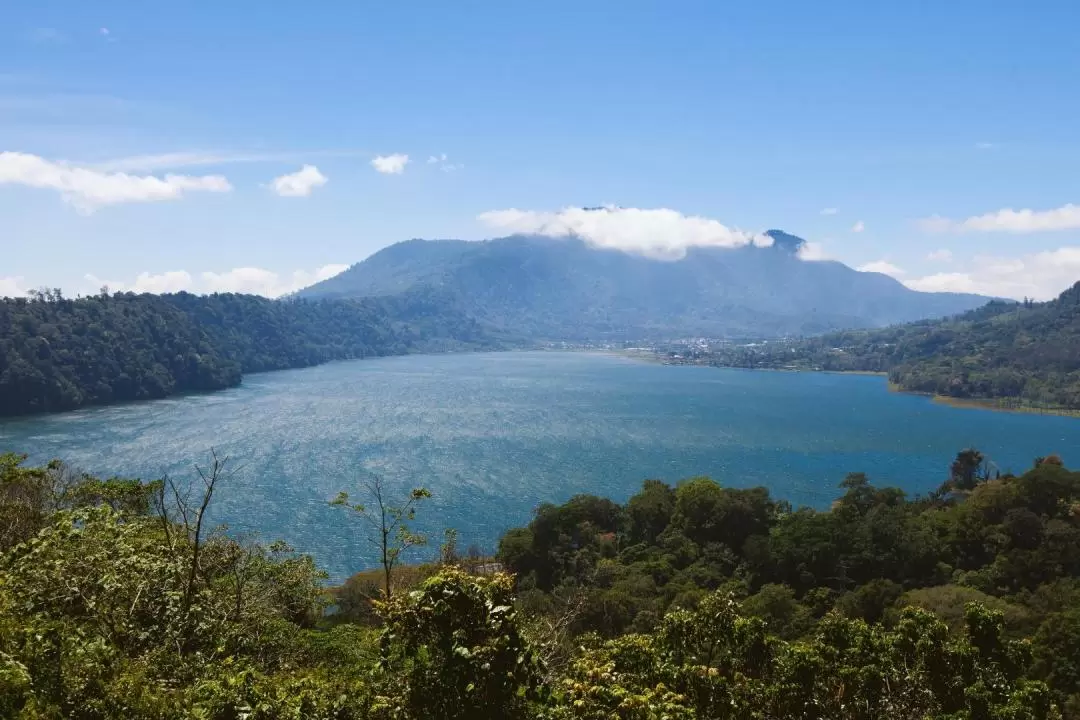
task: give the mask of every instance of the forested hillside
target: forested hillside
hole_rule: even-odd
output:
[[[65,300],[57,291],[28,299],[0,299],[0,416],[72,409],[87,405],[164,397],[179,392],[221,389],[239,384],[243,373],[308,366],[332,360],[462,347],[493,347],[495,342],[473,321],[421,292],[386,299],[319,301],[287,300],[277,301],[251,295],[221,294],[202,296],[185,293],[162,295],[120,293]]]
[[[956,317],[937,321],[924,321],[877,330],[840,332],[800,341],[722,347],[695,357],[700,362],[724,366],[886,372],[901,389],[958,398],[1001,399],[1004,405],[1080,409],[1080,282],[1052,301],[1015,303],[998,301]]]
[[[832,511],[792,510],[763,489],[731,490],[699,477],[673,488],[651,480],[625,506],[589,496],[540,507],[530,527],[506,534],[499,554],[512,574],[476,575],[460,568],[451,537],[415,587],[392,583],[392,598],[373,590],[330,609],[318,566],[282,544],[261,545],[204,527],[201,514],[228,473],[225,460],[208,460],[193,487],[171,481],[104,480],[72,473],[60,463],[28,468],[15,456],[0,457],[0,717],[21,719],[380,720],[610,720],[883,720],[890,719],[1039,720],[1080,718],[1080,477],[1049,456],[1022,477],[990,477],[976,451],[961,452],[946,484],[930,498],[907,500],[899,490],[872,487],[862,475],[849,476]],[[419,540],[406,529],[411,513],[382,495],[403,531],[391,544]]]
[[[530,526],[506,534],[499,555],[513,576],[460,565],[451,534],[432,565],[394,576],[390,595],[355,585],[332,606],[317,565],[280,543],[265,545],[214,530],[202,522],[204,510],[228,475],[227,461],[212,456],[190,486],[182,478],[148,483],[84,476],[55,463],[34,469],[12,454],[0,457],[0,717],[17,719],[380,720],[664,720],[892,720],[1043,720],[1080,718],[1080,477],[1050,455],[1021,477],[994,477],[976,451],[960,453],[944,486],[930,497],[911,499],[853,474],[831,511],[793,510],[761,489],[734,490],[699,477],[673,487],[650,480],[625,506],[587,495],[540,508]],[[395,525],[390,548],[421,541],[407,529],[414,507],[383,495],[367,500]],[[367,553],[361,521],[356,544],[358,565],[378,558]]]

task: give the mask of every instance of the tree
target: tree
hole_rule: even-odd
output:
[[[814,620],[808,608],[797,601],[791,588],[777,584],[766,584],[755,594],[743,601],[742,608],[747,615],[765,620],[770,631],[782,637],[790,639],[801,637],[812,627]]]
[[[988,463],[982,453],[976,449],[970,448],[959,452],[950,469],[950,486],[952,490],[971,491],[978,483],[989,479],[990,473]]]
[[[630,543],[653,543],[669,523],[675,506],[675,490],[660,480],[647,479],[643,482],[642,489],[627,502],[626,513],[629,526],[628,531]]]
[[[345,508],[353,513],[368,526],[367,540],[376,548],[383,571],[385,599],[389,600],[392,596],[394,571],[404,552],[413,547],[425,545],[427,541],[426,535],[412,531],[409,524],[415,519],[416,506],[423,500],[431,497],[430,491],[422,487],[412,489],[403,501],[395,501],[388,496],[387,489],[382,478],[377,476],[361,484],[370,504],[352,503],[349,494],[342,490],[330,505]]]
[[[723,543],[736,552],[741,551],[748,538],[754,535],[767,533],[770,522],[778,507],[770,498],[765,488],[736,489],[722,488],[717,482],[705,477],[696,477],[681,483],[675,491],[675,504],[671,522],[672,526],[679,528],[686,537],[703,547],[709,543]]]
[[[1062,612],[1049,615],[1038,629],[1033,639],[1035,670],[1036,675],[1046,680],[1062,699],[1071,698],[1073,703],[1080,703],[1080,609],[1072,608]]]
[[[450,567],[424,582],[418,592],[398,596],[384,605],[384,664],[398,683],[404,686],[400,700],[409,718],[432,720],[502,720],[537,717],[531,701],[538,699],[541,685],[541,666],[537,653],[530,647],[519,627],[511,577],[502,573],[489,577],[474,576]]]

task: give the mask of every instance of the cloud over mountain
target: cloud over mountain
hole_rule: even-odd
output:
[[[765,247],[773,245],[773,239],[765,234],[751,233],[730,228],[715,220],[699,216],[688,216],[667,208],[647,209],[606,206],[591,208],[568,207],[556,212],[510,209],[489,211],[479,214],[478,220],[492,229],[507,233],[580,238],[592,247],[617,250],[663,260],[677,260],[685,257],[688,247],[736,248],[751,245]]]
[[[871,262],[861,265],[856,268],[859,272],[872,272],[879,273],[895,277],[901,276],[905,274],[904,270],[896,265],[885,260],[881,260]]]

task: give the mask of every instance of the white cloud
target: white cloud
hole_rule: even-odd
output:
[[[278,273],[259,268],[247,267],[233,269],[224,273],[204,272],[201,276],[203,286],[206,292],[225,292],[248,293],[274,297],[280,295],[281,279]]]
[[[297,151],[250,153],[241,152],[196,150],[131,156],[96,162],[76,163],[98,170],[110,172],[144,172],[185,167],[208,166],[243,163],[294,163],[321,157],[355,157],[365,153],[353,150],[320,150],[304,152]]]
[[[89,213],[101,206],[137,202],[150,202],[178,199],[188,192],[230,192],[232,188],[227,179],[220,175],[195,176],[167,174],[162,177],[129,175],[121,172],[112,173],[50,161],[35,155],[18,152],[0,152],[0,184],[14,184],[58,191],[65,200],[82,212]]]
[[[432,165],[437,165],[440,171],[450,173],[462,169],[465,165],[458,163],[453,163],[449,162],[448,156],[445,152],[437,155],[430,155],[427,160],[427,164]]]
[[[144,272],[138,276],[131,289],[135,292],[142,292],[158,294],[175,292],[190,289],[192,282],[192,276],[187,271],[169,271],[156,275]]]
[[[982,141],[975,144],[976,149],[983,150],[987,150],[996,148],[997,144],[992,142]]]
[[[86,164],[98,170],[108,172],[124,172],[151,171],[183,167],[218,165],[236,162],[270,160],[277,159],[272,156],[264,155],[235,155],[210,151],[184,151],[167,153],[142,155],[119,158],[102,162]]]
[[[947,263],[952,261],[953,257],[952,251],[948,249],[943,248],[930,252],[927,256],[927,260],[934,262],[943,262]]]
[[[110,292],[121,291],[126,289],[125,284],[121,282],[113,281],[100,278],[93,274],[84,274],[84,285],[78,290],[85,294],[97,294],[103,288]]]
[[[230,292],[255,294],[270,297],[280,297],[336,275],[347,269],[349,265],[339,264],[328,264],[312,271],[298,270],[286,275],[259,268],[236,268],[225,273],[204,272],[201,276],[202,282],[198,292]]]
[[[860,272],[868,272],[884,274],[895,277],[904,275],[905,271],[901,268],[885,260],[870,262],[859,266],[855,269]]]
[[[24,297],[29,289],[22,286],[23,278],[20,276],[9,277],[0,277],[0,297]]]
[[[913,289],[926,292],[977,292],[977,283],[972,276],[966,273],[952,272],[948,273],[938,273],[908,280],[905,284]]]
[[[385,174],[402,174],[409,159],[408,154],[392,154],[384,156],[378,155],[371,160],[371,165],[379,172]]]
[[[100,28],[99,29],[99,34],[106,37],[110,35],[110,30],[106,27],[102,27]]]
[[[329,264],[311,271],[299,270],[283,274],[261,268],[249,267],[236,268],[223,272],[202,272],[196,277],[186,271],[171,271],[158,274],[140,273],[132,283],[103,280],[91,274],[85,276],[87,292],[97,292],[101,286],[107,286],[110,291],[126,291],[157,294],[184,291],[200,294],[233,292],[255,294],[273,298],[288,294],[338,274],[349,267],[342,264]]]
[[[293,288],[289,292],[297,290],[320,281],[328,279],[335,276],[348,269],[349,265],[345,264],[327,264],[310,272],[301,270],[294,271],[292,275]]]
[[[488,226],[503,232],[561,237],[577,236],[593,247],[613,249],[663,260],[677,260],[683,258],[690,247],[708,247],[735,248],[750,245],[771,246],[772,237],[731,229],[715,220],[698,216],[686,216],[674,210],[664,208],[656,209],[623,208],[608,206],[588,209],[569,207],[557,212],[543,212],[512,209],[490,211],[479,214],[478,220]]]
[[[1016,257],[980,256],[973,259],[968,270],[964,272],[938,273],[905,281],[913,289],[927,291],[972,292],[988,295],[1018,299],[1028,297],[1040,300],[1050,299],[1080,280],[1080,247],[1074,246]]]
[[[151,293],[156,294],[177,292],[192,289],[193,277],[187,271],[168,271],[157,274],[153,274],[146,272],[140,273],[133,282],[127,283],[115,281],[104,280],[92,274],[88,274],[84,276],[87,283],[86,291],[95,293],[102,287],[108,287],[110,291],[127,291],[139,293]]]
[[[819,213],[824,216],[829,216],[838,214],[839,210],[836,208],[830,207],[826,207],[828,208],[823,208]]]
[[[1076,229],[1080,227],[1080,206],[1071,203],[1054,209],[1039,211],[1028,209],[1015,210],[1007,208],[957,221],[935,215],[919,222],[924,230],[931,232],[1000,232],[1023,233]]]
[[[328,182],[328,178],[324,175],[313,165],[304,165],[298,172],[277,177],[272,181],[271,186],[275,193],[284,197],[305,197],[310,195],[314,188],[320,187]]]
[[[862,233],[865,229],[865,225],[863,221],[859,220],[852,226],[851,231],[855,233]]]
[[[809,262],[831,260],[832,258],[826,252],[822,243],[807,241],[802,244],[797,252],[799,259]]]

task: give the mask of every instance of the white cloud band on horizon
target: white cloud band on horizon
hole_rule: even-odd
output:
[[[349,265],[339,264],[328,264],[312,270],[297,270],[284,274],[261,268],[251,267],[239,267],[221,273],[208,271],[195,275],[183,270],[155,273],[143,272],[130,282],[104,280],[92,274],[86,274],[85,293],[96,293],[103,285],[111,291],[124,291],[159,294],[186,291],[194,294],[233,293],[253,294],[271,298],[280,297],[334,276],[347,269]]]
[[[282,161],[289,160],[292,156],[269,154],[239,154],[211,151],[181,151],[166,153],[141,155],[118,158],[101,162],[87,163],[89,167],[106,172],[149,172],[166,169],[185,167],[210,166],[236,163]]]
[[[108,172],[51,161],[28,153],[6,151],[0,153],[0,185],[9,184],[58,191],[63,199],[81,212],[89,213],[103,206],[127,203],[154,202],[177,199],[190,192],[224,193],[233,190],[232,186],[224,176],[218,175],[195,176],[168,174],[161,177],[131,175],[121,172]]]
[[[384,156],[376,155],[371,161],[372,167],[378,172],[384,174],[402,174],[409,161],[409,156],[406,154],[397,153]]]
[[[715,220],[699,216],[688,216],[667,208],[650,209],[606,207],[588,209],[569,207],[556,212],[520,210],[515,208],[489,211],[480,214],[477,219],[490,228],[513,234],[525,234],[555,237],[579,237],[592,247],[617,250],[662,260],[677,260],[683,258],[690,247],[738,248],[753,245],[762,247],[771,246],[774,241],[769,236],[732,229]]]
[[[305,164],[299,171],[277,177],[271,182],[271,187],[276,194],[283,197],[308,197],[315,188],[323,186],[328,182],[328,178],[320,172],[316,166]]]
[[[1049,301],[1080,280],[1080,246],[1067,247],[1015,257],[976,256],[966,271],[936,273],[922,277],[905,279],[904,283],[913,289],[930,292],[962,292],[1017,299],[1030,298]]]
[[[25,297],[29,289],[22,285],[23,280],[23,276],[9,276],[7,277],[0,277],[0,298],[7,297]]]
[[[893,277],[897,277],[905,275],[906,271],[892,263],[885,260],[878,260],[861,265],[855,268],[858,272],[868,272],[884,274]]]
[[[324,150],[268,152],[234,152],[228,151],[194,150],[130,156],[95,162],[72,163],[106,172],[144,172],[185,167],[216,166],[231,164],[294,163],[317,158],[345,158],[366,155],[366,151],[356,150]]]
[[[1006,208],[958,221],[936,215],[920,220],[921,227],[927,232],[1006,232],[1018,234],[1076,229],[1080,228],[1080,205],[1070,203],[1060,207],[1041,211],[1026,209],[1017,210]]]

